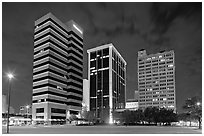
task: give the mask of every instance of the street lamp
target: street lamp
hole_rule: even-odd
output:
[[[7,119],[7,133],[9,133],[9,120],[10,106],[10,96],[11,86],[11,82],[12,78],[14,78],[13,74],[12,73],[8,73],[7,76],[9,81],[8,88],[8,106]]]
[[[197,102],[196,105],[199,106],[202,104],[199,102]]]

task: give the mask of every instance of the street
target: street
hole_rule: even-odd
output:
[[[110,126],[111,125],[105,126],[69,126],[65,125],[61,126],[60,125],[58,126],[10,126],[10,134],[201,134],[202,132],[202,130],[198,130],[197,128],[192,128],[176,127],[156,126]],[[2,133],[5,134],[6,132],[6,128],[4,125],[2,128]]]

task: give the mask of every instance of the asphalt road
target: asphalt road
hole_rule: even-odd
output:
[[[198,128],[187,128],[179,127],[153,126],[107,126],[10,126],[10,134],[201,134],[202,132],[203,131],[196,129]],[[2,133],[5,134],[6,132],[6,128],[4,125],[2,128]]]

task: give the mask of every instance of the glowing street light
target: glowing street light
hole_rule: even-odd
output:
[[[8,73],[7,76],[9,79],[10,80],[15,77],[13,75],[12,73]]]
[[[199,102],[197,102],[196,105],[199,106],[202,104]]]
[[[14,77],[15,76],[11,73],[8,73],[7,76],[9,80],[8,89],[8,106],[7,119],[7,133],[9,133],[9,121],[10,107],[10,97],[11,85],[11,81]]]

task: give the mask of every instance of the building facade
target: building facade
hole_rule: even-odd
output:
[[[90,107],[89,108],[90,104],[90,96],[89,81],[87,79],[83,79],[83,103],[82,107],[83,105],[85,109],[83,109],[89,111]]]
[[[126,104],[125,109],[130,110],[138,110],[139,106],[138,101],[137,99],[128,99],[126,102]]]
[[[139,91],[137,90],[135,90],[134,94],[135,92],[134,97],[135,100],[139,100]]]
[[[32,113],[32,106],[31,105],[28,105],[24,106],[20,106],[19,114],[22,115],[31,115]]]
[[[7,101],[6,95],[2,95],[2,113],[7,113],[8,106]]]
[[[68,114],[77,114],[81,109],[83,90],[83,32],[82,28],[73,21],[72,20],[64,24],[52,14],[49,13],[35,21],[34,36],[34,50],[33,73],[33,86],[32,109],[32,116],[33,120],[38,119],[42,119],[46,121],[53,121],[50,123],[54,123],[53,120],[65,120],[68,116]]]
[[[126,62],[120,54],[113,45],[114,44],[107,44],[91,49],[88,50],[88,78],[90,85],[90,110],[95,112],[95,116],[99,119],[105,121],[103,122],[112,123],[113,121],[112,112],[116,109],[121,109],[125,108],[126,92]]]
[[[146,50],[140,50],[138,53],[138,81],[139,101],[139,107],[141,108],[145,108],[149,106],[154,107],[173,109],[175,112],[176,110],[176,98],[175,77],[175,65],[174,52],[173,50],[169,51],[162,51],[156,54],[153,54],[147,55]]]

